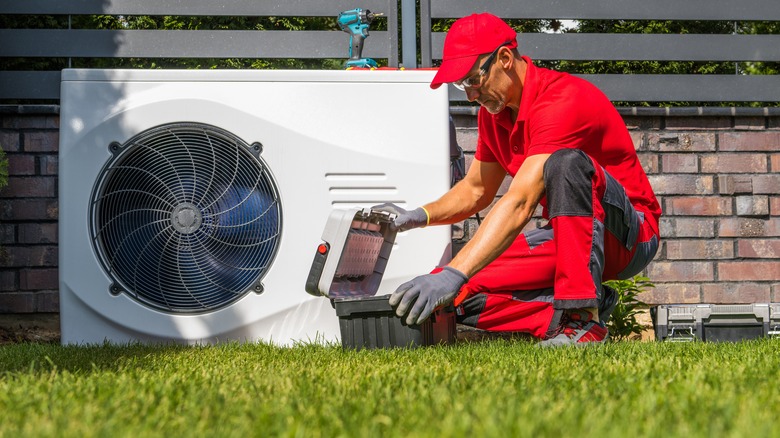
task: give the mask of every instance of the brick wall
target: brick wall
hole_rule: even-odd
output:
[[[646,273],[658,286],[642,298],[649,303],[696,302],[726,303],[780,301],[780,115],[723,116],[631,115],[626,111],[625,119],[644,167],[650,178],[664,210],[661,223],[662,243],[658,256]],[[0,314],[58,313],[57,157],[59,120],[56,107],[0,107],[0,145],[7,153],[10,163],[10,185],[0,192],[0,245],[4,249],[0,260]],[[467,112],[455,116],[459,143],[466,151],[468,164],[472,161],[476,140],[476,118]],[[462,245],[477,229],[476,219],[470,219],[454,228],[455,244]],[[498,196],[508,187],[508,178]]]
[[[54,313],[59,311],[58,288],[58,232],[57,227],[58,211],[57,184],[59,125],[56,107],[23,107],[18,109],[3,107],[0,113],[0,146],[6,153],[9,160],[9,185],[0,191],[0,267],[0,314]]]
[[[711,115],[684,116],[691,110],[669,111],[648,111],[651,115],[631,115],[630,108],[622,110],[639,156],[664,211],[660,225],[662,244],[656,257],[645,273],[657,286],[640,298],[649,303],[728,303],[780,301],[780,115],[760,115],[761,111],[746,111],[746,116],[721,115],[726,108],[710,111]],[[472,161],[477,138],[476,117],[465,111],[455,117],[459,144],[466,150],[467,164]],[[455,228],[455,237],[461,245],[476,231],[476,219],[472,218]],[[508,177],[498,194],[504,193],[509,183]]]

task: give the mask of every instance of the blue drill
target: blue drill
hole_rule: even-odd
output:
[[[364,10],[359,8],[339,13],[337,20],[338,24],[342,30],[350,34],[350,42],[349,59],[346,64],[347,68],[353,67],[366,68],[377,67],[377,63],[373,59],[367,58],[362,58],[362,51],[365,38],[369,36],[369,24],[378,16],[382,16],[382,13],[373,13],[368,10]]]

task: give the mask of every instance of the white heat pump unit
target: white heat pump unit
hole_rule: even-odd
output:
[[[304,287],[324,225],[334,208],[367,207],[388,201],[413,208],[438,197],[449,188],[448,98],[445,86],[435,91],[428,87],[433,71],[147,71],[71,69],[62,72],[60,147],[60,294],[62,343],[143,342],[210,343],[226,340],[268,341],[280,344],[314,340],[335,341],[339,339],[339,321],[328,299],[307,294]],[[430,270],[449,256],[450,227],[433,227],[399,234],[378,294],[391,293],[401,282]]]

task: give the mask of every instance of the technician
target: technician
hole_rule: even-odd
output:
[[[447,266],[402,284],[389,299],[397,314],[411,324],[420,324],[439,306],[454,302],[460,323],[491,331],[524,331],[544,340],[539,345],[550,346],[602,342],[609,336],[603,320],[609,316],[615,304],[605,302],[602,280],[631,278],[645,268],[655,254],[659,244],[658,222],[661,210],[639,161],[625,123],[607,97],[592,84],[571,75],[535,66],[530,58],[518,54],[516,32],[501,19],[486,12],[457,19],[446,36],[441,65],[430,86],[434,89],[447,82],[464,91],[470,102],[479,101],[477,148],[474,161],[464,179],[439,199],[409,212],[390,203],[375,207],[396,213],[395,226],[401,231],[429,225],[454,224],[490,206],[507,173],[512,177],[511,185],[486,216],[474,236]],[[521,234],[540,203],[548,225]]]

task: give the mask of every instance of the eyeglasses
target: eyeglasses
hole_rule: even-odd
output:
[[[465,91],[467,88],[472,89],[476,89],[482,86],[482,83],[487,74],[492,63],[499,49],[512,43],[512,41],[508,41],[497,47],[481,65],[477,73],[462,80],[453,83],[453,86],[461,91]]]

